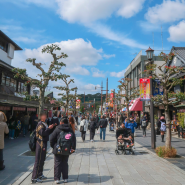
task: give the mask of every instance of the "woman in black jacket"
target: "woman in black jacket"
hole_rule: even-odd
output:
[[[94,141],[95,131],[96,127],[97,129],[97,125],[94,118],[91,118],[90,127],[90,139],[92,143]]]
[[[60,121],[60,125],[56,127],[50,138],[50,145],[53,149],[54,159],[54,179],[56,184],[60,184],[61,173],[64,180],[64,184],[68,182],[68,161],[69,155],[65,155],[59,154],[59,150],[60,146],[59,147],[57,143],[59,139],[60,138],[62,137],[60,135],[63,131],[64,133],[66,139],[67,139],[66,137],[69,137],[68,140],[71,136],[72,145],[69,152],[72,154],[75,151],[76,147],[76,137],[73,131],[68,122],[68,119],[64,118],[63,117]]]

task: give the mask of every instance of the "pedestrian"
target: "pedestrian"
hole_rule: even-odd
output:
[[[99,119],[98,115],[97,114],[96,117],[95,121],[98,125]]]
[[[94,141],[95,131],[95,130],[97,127],[96,123],[94,118],[92,116],[90,124],[90,141],[93,142]]]
[[[145,116],[141,119],[141,125],[143,133],[143,137],[146,137],[146,129],[148,125],[148,120],[147,115],[143,115]]]
[[[2,112],[0,110],[0,170],[3,170],[5,167],[3,157],[4,141],[4,134],[8,134],[9,132],[9,130],[6,121],[7,123],[7,120],[6,115]]]
[[[17,125],[16,117],[14,116],[12,116],[11,120],[10,118],[9,131],[9,137],[10,139],[14,139],[15,135],[15,129]]]
[[[69,120],[70,126],[72,129],[75,134],[75,121],[73,117],[70,117]]]
[[[68,163],[69,155],[75,152],[76,148],[76,137],[73,131],[70,126],[69,127],[68,121],[66,118],[62,118],[60,121],[60,125],[56,127],[50,138],[50,145],[53,149],[54,159],[54,179],[56,184],[60,184],[61,173],[65,184],[66,183],[68,182]],[[67,139],[67,143],[66,141]]]
[[[133,140],[134,143],[134,137],[135,127],[137,127],[137,124],[132,117],[131,115],[129,120],[128,118],[125,124],[125,126],[126,128],[131,130],[131,133]]]
[[[166,121],[164,116],[161,116],[159,121],[158,124],[157,123],[159,130],[160,128],[161,136],[161,141],[164,142],[164,135],[166,131]]]
[[[106,128],[108,124],[107,119],[106,120],[104,116],[102,116],[99,122],[100,134],[100,140],[102,140],[102,133],[103,135],[103,140],[105,143],[106,129]]]
[[[140,122],[140,119],[138,113],[136,117],[137,128],[140,130],[140,124],[141,126]]]
[[[56,125],[55,124],[59,125],[59,121],[57,116],[57,112],[54,112],[54,116],[52,117],[50,125],[51,124],[52,126],[52,124]]]
[[[25,137],[28,131],[29,122],[30,118],[29,114],[28,113],[24,116],[22,126],[23,124],[23,136]]]
[[[22,126],[21,122],[19,118],[16,118],[15,121],[16,125],[15,130],[15,138],[18,138],[20,134]]]
[[[45,122],[45,121],[47,117],[45,113],[41,113],[40,116],[40,120],[36,128],[36,139],[37,137],[36,146],[35,163],[34,165],[32,177],[32,184],[37,183],[41,183],[43,179],[44,180],[47,179],[43,174],[43,169],[46,156],[47,148],[47,142],[49,141],[49,137],[50,133],[52,133],[54,125],[50,125],[48,128],[48,126]]]
[[[80,130],[83,143],[84,141],[85,143],[85,136],[88,129],[88,125],[84,117],[81,118],[80,126]]]

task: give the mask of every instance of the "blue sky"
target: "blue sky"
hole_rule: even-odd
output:
[[[50,58],[42,56],[41,51],[42,46],[51,43],[56,43],[69,55],[68,59],[62,61],[68,65],[60,71],[68,74],[76,80],[74,86],[78,86],[80,93],[95,93],[100,91],[94,91],[95,85],[100,85],[102,80],[106,84],[106,78],[109,77],[109,89],[116,89],[118,84],[118,80],[122,78],[124,74],[124,70],[141,49],[146,49],[150,46],[153,47],[153,34],[154,36],[154,49],[158,50],[162,50],[161,31],[161,25],[163,29],[163,34],[164,50],[170,50],[172,46],[184,46],[185,42],[185,0],[128,0],[41,0],[0,0],[0,29],[22,47],[24,51],[19,51],[15,53],[15,57],[12,63],[13,66],[27,68],[29,76],[35,77],[38,72],[30,65],[25,62],[25,59],[29,57],[35,58],[39,61],[46,63],[46,69]],[[50,83],[51,88],[62,83],[60,82]]]

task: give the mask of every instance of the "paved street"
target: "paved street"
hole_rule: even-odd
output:
[[[183,157],[174,159],[166,159],[170,162],[174,164],[180,168],[184,170],[185,170],[185,140],[174,137],[172,137],[172,147],[176,148],[177,150],[177,152],[180,156],[184,156]],[[136,141],[143,146],[154,152],[151,148],[151,131],[149,130],[147,130],[147,137],[143,138],[141,130],[138,130],[136,131],[137,135]],[[164,146],[165,144],[165,142],[161,142],[161,136],[159,135],[157,135],[156,140],[156,146]]]
[[[69,163],[69,185],[89,185],[87,184],[105,185],[132,184],[130,185],[139,184],[180,184],[185,184],[185,172],[167,161],[158,157],[150,151],[146,151],[140,144],[136,144],[136,155],[132,156],[130,155],[121,155],[117,156],[114,152],[115,148],[115,133],[108,133],[106,142],[100,142],[99,137],[95,137],[96,142],[93,143],[89,142],[89,133],[87,136],[87,140],[84,144],[81,140],[78,133],[77,141],[78,140],[76,153],[70,156]],[[44,181],[41,185],[50,185],[54,184],[53,177],[54,170],[53,167],[54,162],[52,153],[47,159],[45,166],[44,175],[48,176],[48,180]],[[30,174],[20,185],[30,185],[31,175]],[[136,142],[138,139],[136,137]],[[14,183],[16,185],[19,183]]]

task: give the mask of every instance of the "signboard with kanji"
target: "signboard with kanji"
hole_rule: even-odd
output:
[[[140,78],[140,100],[143,101],[149,101],[150,99],[150,79],[148,78]]]
[[[153,90],[152,88],[153,93],[152,91],[153,96],[162,95],[163,95],[163,86],[161,84],[160,80],[156,79],[155,78],[152,82],[152,86]]]

